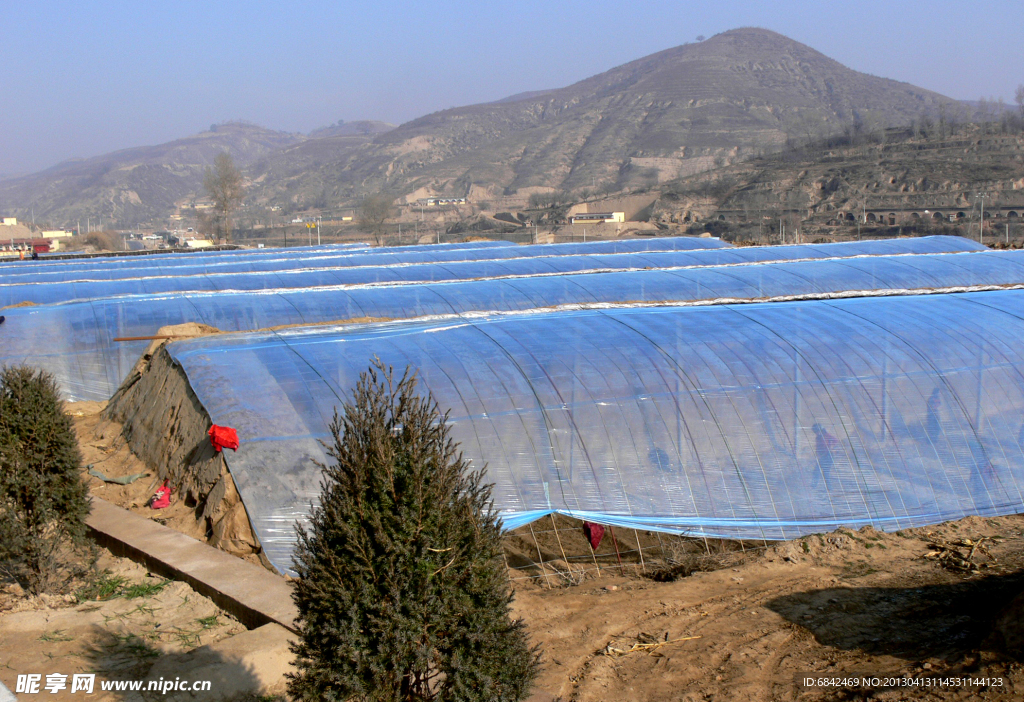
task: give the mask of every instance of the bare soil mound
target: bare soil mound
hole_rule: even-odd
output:
[[[108,482],[101,493],[104,498],[135,511],[146,510],[145,502],[159,483],[166,480],[175,491],[175,505],[152,515],[181,531],[239,556],[259,555],[260,548],[222,454],[215,451],[207,437],[212,422],[193,391],[185,374],[165,349],[168,339],[156,339],[150,346],[102,412],[90,420],[85,412],[81,421],[80,440],[84,450],[98,447],[105,456],[86,457],[86,462],[98,465],[118,450],[117,439],[122,438],[126,445],[115,470],[103,471],[109,479],[136,474],[141,463],[155,478],[123,486]],[[218,333],[215,328],[193,323],[161,328],[157,335],[179,338]]]

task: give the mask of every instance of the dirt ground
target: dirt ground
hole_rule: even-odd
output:
[[[593,555],[578,522],[561,517],[536,523],[507,536],[505,550],[516,592],[515,615],[524,617],[543,658],[543,669],[531,701],[698,700],[955,700],[1024,699],[1024,627],[1024,515],[985,519],[973,517],[932,527],[893,533],[844,530],[776,544],[707,543],[621,529],[607,535]],[[68,673],[89,670],[127,678],[164,668],[188,674],[190,649],[233,642],[255,656],[268,645],[180,583],[170,583],[146,598],[74,603],[58,599],[24,598],[8,583],[0,596],[0,680],[12,686],[16,672],[57,669]],[[112,477],[146,471],[113,431],[107,433],[91,407],[71,406],[87,463]],[[91,491],[205,541],[193,508],[179,503],[157,514],[143,505],[156,486],[151,475],[125,487],[90,478]],[[806,678],[878,678],[882,684],[825,688],[800,684]],[[105,566],[134,582],[157,582],[136,565],[106,556]],[[196,699],[226,699],[225,694],[197,695]]]
[[[1016,598],[1024,590],[1024,516],[991,519],[970,518],[930,528],[886,534],[870,530],[845,530],[774,545],[740,555],[743,561],[713,572],[698,572],[667,583],[638,575],[616,576],[614,568],[602,566],[603,575],[577,586],[548,587],[542,577],[518,583],[515,607],[542,648],[545,664],[536,699],[585,701],[612,700],[976,700],[1024,698],[1024,670],[1014,657],[1024,653],[1020,615],[1024,607]],[[828,689],[807,688],[796,681],[803,678],[914,678],[918,682]],[[989,679],[990,684],[965,687],[937,686],[944,679],[969,677],[973,680]],[[971,546],[984,537],[967,565]]]
[[[13,582],[0,582],[0,680],[14,692],[18,674],[41,674],[44,685],[48,674],[66,674],[67,689],[53,694],[43,689],[39,695],[21,694],[18,699],[25,700],[41,696],[52,700],[93,699],[97,700],[142,699],[139,695],[101,691],[99,680],[141,680],[162,670],[167,679],[187,675],[196,651],[224,642],[247,631],[243,625],[182,582],[170,581],[148,574],[144,567],[102,551],[97,566],[104,574],[97,584],[77,583],[75,595],[29,597]],[[70,691],[73,674],[96,673],[93,695]]]

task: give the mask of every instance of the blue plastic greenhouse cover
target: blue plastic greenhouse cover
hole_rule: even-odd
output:
[[[553,511],[615,525],[726,537],[781,539],[847,526],[898,529],[974,515],[1019,513],[1024,482],[1024,347],[1024,290],[692,307],[623,308],[370,325],[342,330],[300,329],[271,334],[225,335],[168,345],[214,422],[237,428],[243,445],[226,459],[266,553],[278,569],[289,569],[296,520],[303,520],[318,493],[320,446],[330,419],[374,356],[399,369],[416,368],[422,385],[450,415],[454,437],[475,467],[487,464],[497,506],[509,529]]]
[[[63,304],[10,309],[0,344],[0,364],[27,363],[53,373],[69,400],[103,400],[111,396],[149,342],[144,340],[114,342],[115,338],[150,336],[162,326],[192,321],[210,325],[225,331],[242,331],[297,324],[469,314],[482,311],[510,311],[625,302],[666,303],[772,299],[811,295],[888,294],[905,290],[967,288],[1024,284],[1024,252],[990,252],[986,253],[901,256],[868,256],[711,267],[677,268],[474,280],[410,285],[341,286],[240,293],[197,293],[114,297]],[[618,257],[620,263],[627,264],[632,254]],[[669,260],[684,254],[658,254]],[[639,263],[650,263],[648,254]]]
[[[392,247],[375,249],[365,244],[335,244],[321,246],[230,250],[157,253],[146,255],[29,261],[7,260],[8,266],[0,266],[2,274],[22,281],[61,281],[92,278],[113,279],[172,273],[190,268],[198,270],[233,263],[240,264],[241,269],[268,261],[331,259],[346,255],[372,253],[400,254],[414,250],[422,254],[437,250],[447,251],[472,250],[500,247],[515,247],[515,243],[504,241],[482,241],[467,243]]]
[[[673,251],[730,248],[728,244],[716,239],[685,237],[654,238],[522,246],[489,242],[368,249],[318,250],[310,251],[285,249],[262,255],[223,255],[216,257],[193,257],[186,261],[170,261],[175,265],[167,265],[158,256],[141,259],[144,265],[116,266],[107,261],[89,266],[74,264],[43,269],[32,266],[14,266],[8,274],[11,283],[59,283],[96,280],[117,280],[163,276],[192,276],[298,270],[307,269],[409,264],[435,262],[509,259],[580,254],[629,253],[643,251]]]
[[[418,282],[520,275],[556,274],[565,272],[677,266],[704,266],[753,263],[768,260],[824,259],[839,256],[924,253],[933,250],[971,252],[979,245],[959,237],[927,237],[929,238],[835,244],[739,248],[685,249],[692,242],[714,242],[708,239],[655,240],[668,242],[668,249],[609,252],[609,247],[586,249],[606,244],[626,246],[654,245],[645,240],[496,248],[487,251],[445,252],[447,258],[463,255],[463,259],[444,262],[419,261],[380,263],[378,253],[371,258],[352,256],[344,259],[344,265],[328,267],[298,265],[293,261],[270,263],[287,266],[282,270],[215,273],[189,273],[124,279],[74,282],[0,283],[0,301],[4,306],[27,302],[43,304],[125,295],[193,291],[257,290],[393,282]]]

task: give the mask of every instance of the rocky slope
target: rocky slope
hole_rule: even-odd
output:
[[[368,193],[383,190],[411,200],[427,194],[485,199],[552,191],[620,190],[653,185],[781,149],[788,141],[803,141],[843,131],[853,125],[885,126],[906,124],[925,113],[938,114],[955,103],[940,95],[907,84],[856,72],[804,45],[768,30],[745,28],[657,53],[560,89],[523,93],[500,101],[436,112],[394,128],[379,122],[338,123],[305,137],[236,124],[160,146],[132,149],[84,161],[66,163],[39,174],[0,183],[0,203],[23,218],[30,210],[58,225],[86,215],[126,225],[171,214],[173,202],[201,190],[201,172],[220,150],[230,151],[250,179],[249,202],[254,205],[328,209],[355,204]]]
[[[354,196],[369,189],[388,189],[402,194],[424,187],[434,192],[465,195],[473,183],[489,190],[492,196],[524,190],[581,189],[597,184],[620,188],[664,181],[758,153],[778,150],[790,139],[805,139],[833,133],[854,122],[891,125],[908,124],[914,117],[953,101],[914,86],[853,71],[806,46],[768,30],[738,28],[697,44],[688,44],[640,59],[564,88],[493,103],[446,110],[417,119],[383,135],[342,162],[326,164],[319,171],[306,174],[309,183],[325,184],[336,197]],[[271,200],[282,194],[270,180],[263,194]]]

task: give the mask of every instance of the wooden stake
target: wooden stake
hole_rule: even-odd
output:
[[[622,566],[619,549],[617,543],[614,533],[613,528],[610,524],[608,530],[614,545],[617,561],[620,568],[620,574],[625,575],[624,571],[624,567]]]
[[[553,527],[559,547],[563,557],[563,559],[567,566],[570,565],[561,543],[556,522],[555,521],[553,513],[549,514],[551,519]]]
[[[157,335],[155,336],[147,336],[125,337],[117,337],[113,339],[114,342],[151,340],[156,340],[180,338],[186,338],[179,335]]]
[[[639,531],[634,528],[634,533],[637,542],[639,555],[641,563],[642,572],[646,575],[646,569],[642,553],[642,548],[639,537]]]
[[[538,552],[539,563],[538,564],[542,571],[543,577],[550,588],[550,582],[549,577],[543,564],[543,556],[539,547],[539,543],[537,539],[531,523],[529,526],[533,539],[534,537],[535,546]]]

